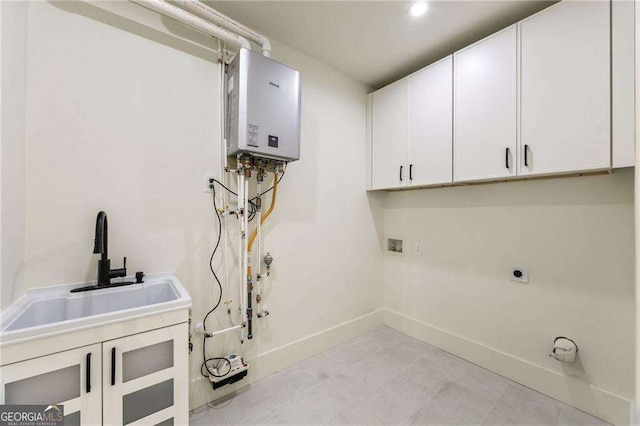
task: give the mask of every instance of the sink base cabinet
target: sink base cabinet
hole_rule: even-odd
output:
[[[186,324],[173,326],[110,341],[102,343],[102,351],[104,363],[103,374],[103,401],[105,409],[103,416],[105,425],[119,424],[130,425],[153,425],[172,420],[174,425],[188,424],[188,330]]]
[[[187,323],[175,325],[40,357],[5,365],[0,368],[0,404],[60,404],[64,405],[65,425],[117,425],[188,424],[188,327]]]
[[[0,403],[5,404],[62,404],[64,408],[64,425],[76,424],[93,425],[101,424],[102,420],[102,365],[101,360],[102,350],[101,343],[87,346],[3,366],[0,371]]]

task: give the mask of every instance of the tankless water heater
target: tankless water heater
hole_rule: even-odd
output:
[[[300,159],[300,111],[301,101],[299,72],[250,50],[242,48],[230,64],[226,75],[227,105],[226,135],[227,139],[227,155],[232,156],[244,153],[254,156],[287,161],[294,161]]]

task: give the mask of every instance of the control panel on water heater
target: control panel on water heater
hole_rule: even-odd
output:
[[[227,106],[226,130],[227,146],[227,155],[232,156],[244,153],[259,157],[288,161],[298,160],[300,156],[300,76],[299,72],[250,50],[242,48],[230,64],[226,76]]]

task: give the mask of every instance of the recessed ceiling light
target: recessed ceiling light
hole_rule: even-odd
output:
[[[423,0],[419,0],[412,5],[410,9],[410,12],[412,16],[417,17],[422,15],[427,11],[428,7],[427,2]]]

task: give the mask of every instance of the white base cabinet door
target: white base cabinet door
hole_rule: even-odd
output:
[[[611,141],[610,108],[611,104],[610,55],[610,1],[563,1],[519,23],[521,54],[521,102],[520,175],[534,175],[603,169],[611,167]]]
[[[104,425],[188,425],[188,327],[186,323],[105,342],[102,344],[104,365],[103,377]]]
[[[460,182],[512,177],[516,175],[517,123],[517,80],[518,73],[517,50],[517,27],[513,25],[454,54],[454,181]]]
[[[453,103],[453,60],[450,56],[408,77],[408,151],[407,160],[408,164],[407,185],[412,186],[443,184],[452,182],[452,149]]]
[[[408,178],[406,167],[407,143],[407,79],[392,84],[373,93],[372,132],[372,189],[385,189],[401,187],[405,185]]]
[[[68,426],[75,425],[95,426],[102,424],[102,344],[97,344],[3,366],[0,370],[0,403],[29,405],[40,404],[64,406],[64,424]]]

